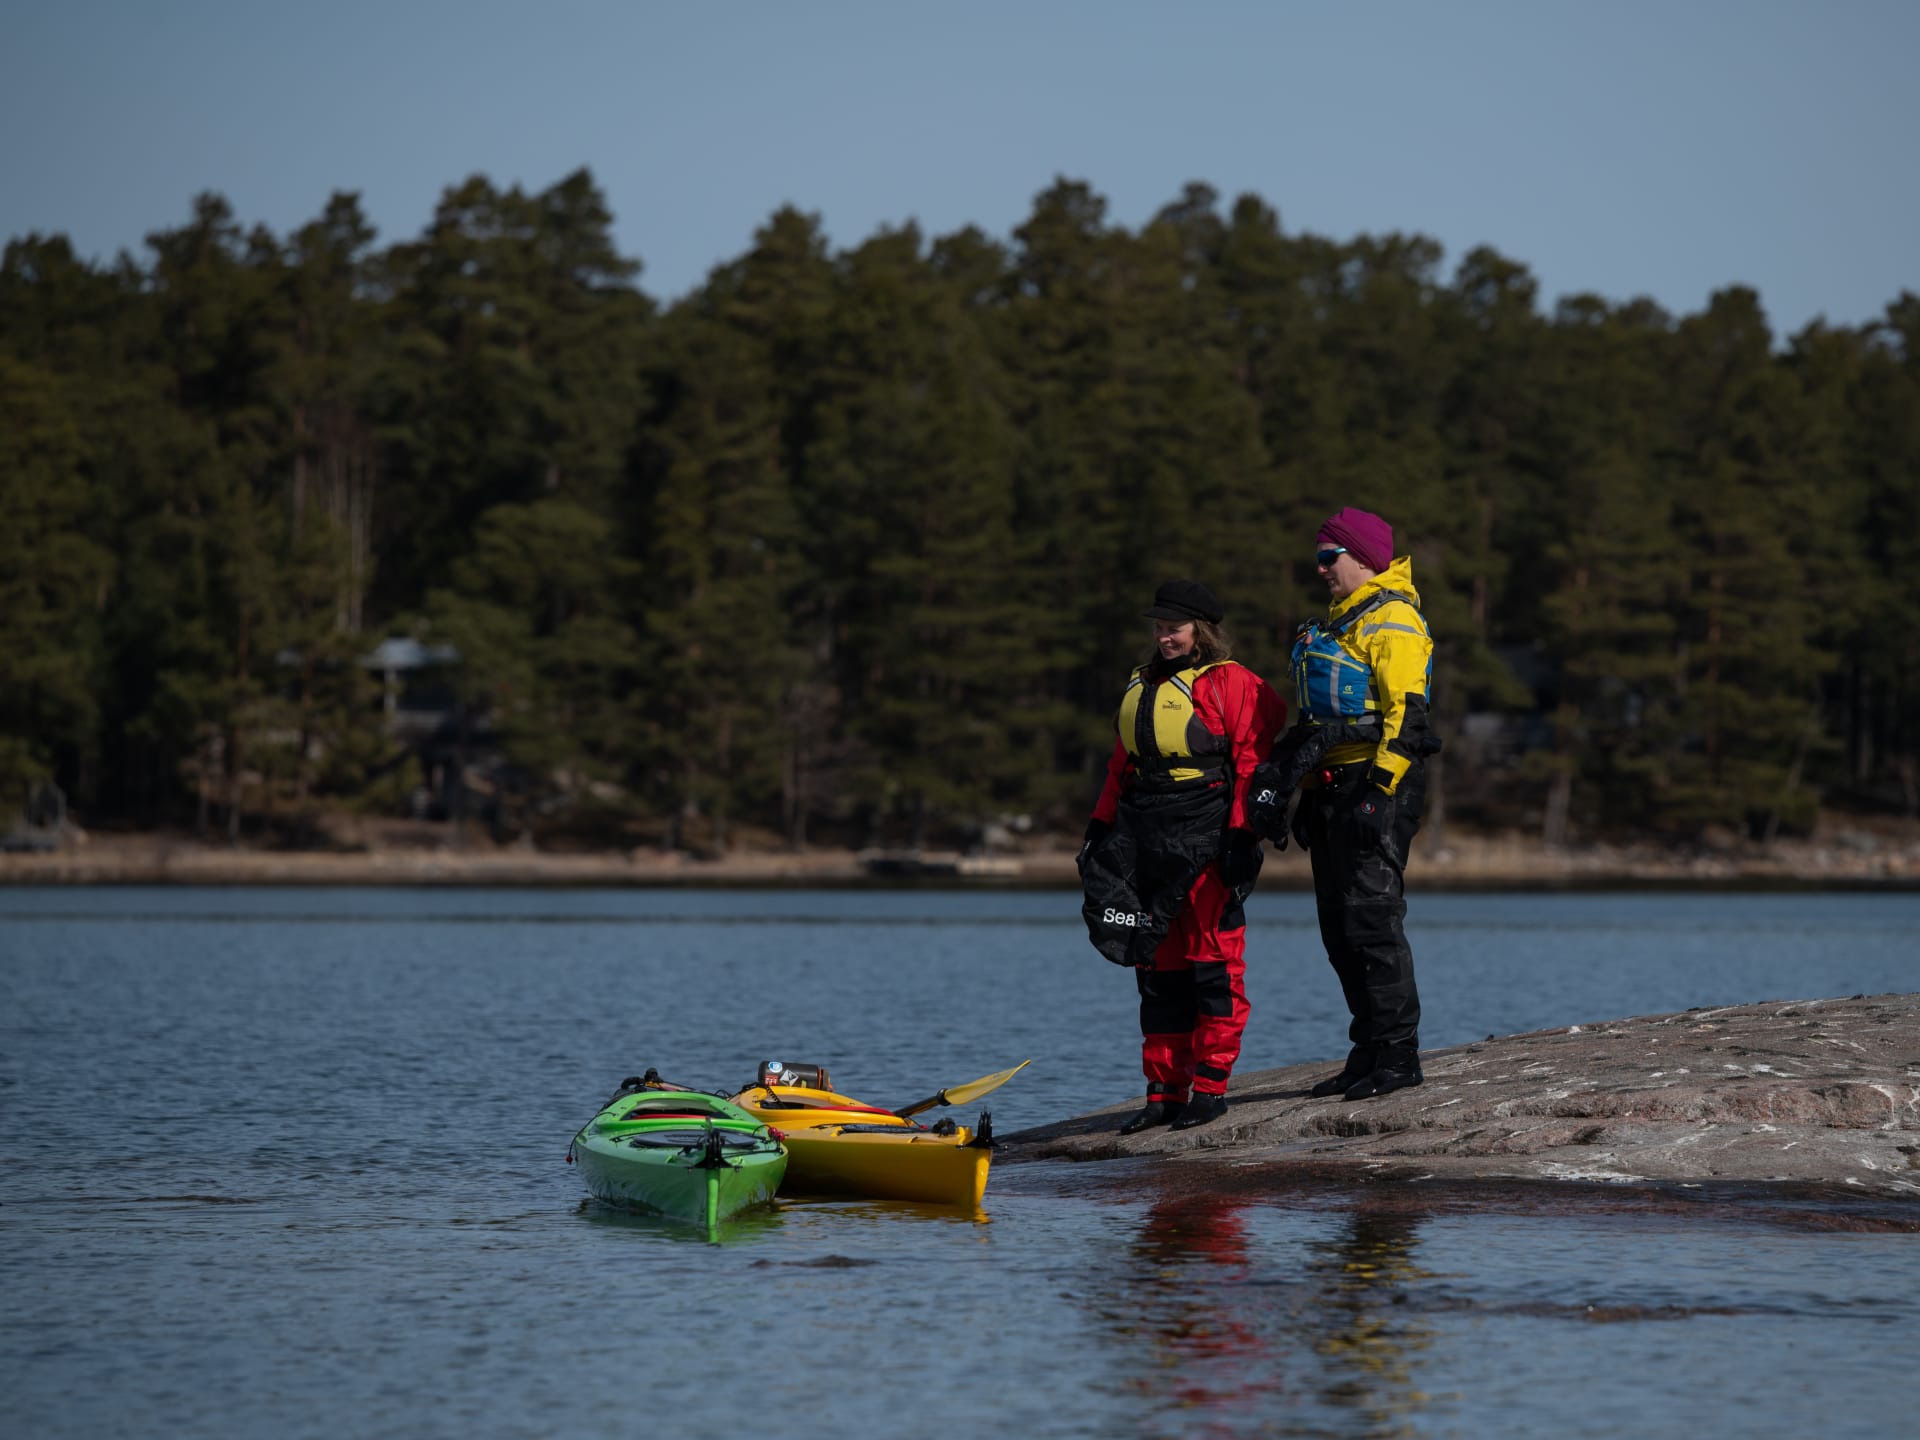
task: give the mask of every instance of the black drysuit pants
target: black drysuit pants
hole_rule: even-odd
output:
[[[1332,771],[1332,782],[1303,792],[1295,829],[1309,849],[1320,932],[1350,1012],[1348,1071],[1362,1074],[1379,1064],[1410,1060],[1417,1053],[1420,1007],[1411,952],[1404,934],[1404,870],[1409,848],[1420,826],[1425,787],[1424,765],[1416,762],[1397,788],[1385,826],[1363,823],[1355,812],[1362,799],[1382,800],[1381,792],[1365,783],[1366,764],[1355,764]]]

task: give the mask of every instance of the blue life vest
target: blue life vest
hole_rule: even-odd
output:
[[[1361,617],[1385,602],[1398,600],[1419,610],[1412,598],[1400,592],[1381,589],[1332,623],[1312,619],[1296,636],[1290,662],[1303,720],[1318,724],[1354,719],[1381,707],[1372,692],[1373,677],[1371,667],[1341,644],[1341,638]]]

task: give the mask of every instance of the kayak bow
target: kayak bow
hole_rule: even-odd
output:
[[[629,1206],[712,1227],[745,1207],[771,1200],[785,1172],[789,1156],[778,1138],[758,1119],[726,1100],[700,1092],[653,1088],[645,1082],[630,1080],[576,1135],[569,1149],[569,1161],[578,1164],[588,1193],[605,1202]]]

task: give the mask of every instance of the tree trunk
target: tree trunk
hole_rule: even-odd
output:
[[[1555,771],[1548,790],[1542,836],[1544,845],[1557,848],[1566,845],[1573,776],[1571,765],[1564,764]]]
[[[727,706],[722,711],[716,738],[716,748],[720,763],[719,785],[715,797],[711,830],[712,842],[716,854],[725,855],[729,839],[728,808],[733,792],[734,782],[731,751],[734,720],[733,707]]]
[[[301,532],[307,484],[307,458],[304,446],[304,408],[296,408],[295,414],[296,442],[299,447],[296,451],[294,461],[290,515],[290,531],[292,540],[297,543]]]
[[[1800,734],[1788,774],[1778,800],[1770,809],[1763,831],[1763,843],[1770,847],[1776,839],[1782,808],[1798,787],[1803,773],[1805,760],[1811,744],[1819,732],[1820,704],[1817,695],[1809,711],[1807,723]]]
[[[300,679],[298,748],[295,757],[295,802],[297,810],[304,812],[309,798],[312,777],[309,756],[312,744],[313,680],[315,658],[310,651],[302,657]]]
[[[804,849],[807,843],[806,826],[805,771],[803,752],[803,737],[800,725],[795,717],[789,728],[786,762],[783,770],[782,807],[789,847],[795,850]]]
[[[227,840],[230,845],[237,845],[240,837],[241,759],[237,729],[231,731],[226,747],[227,771]]]
[[[1864,786],[1872,779],[1875,748],[1872,677],[1865,667],[1857,665],[1853,667],[1852,723],[1849,728],[1852,741],[1852,773],[1855,784]]]

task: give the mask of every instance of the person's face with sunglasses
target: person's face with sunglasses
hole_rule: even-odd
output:
[[[1344,599],[1377,573],[1360,564],[1344,547],[1322,546],[1316,553],[1316,567],[1328,586],[1331,598],[1336,602]]]

